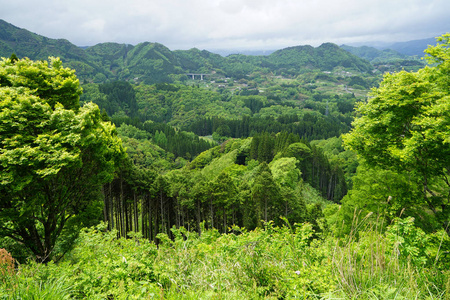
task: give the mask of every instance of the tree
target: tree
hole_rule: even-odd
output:
[[[298,183],[300,179],[301,173],[299,169],[297,169],[298,160],[294,157],[284,157],[277,160],[272,161],[270,165],[270,169],[273,175],[274,181],[281,187],[287,187],[293,189]]]
[[[63,105],[65,109],[77,110],[80,106],[79,99],[82,92],[73,70],[67,68],[63,68],[61,60],[57,58],[50,58],[50,65],[44,61],[32,61],[28,59],[17,60],[3,59],[0,64],[0,87],[11,87],[16,88],[25,87],[34,95],[45,100],[53,110],[58,102]]]
[[[421,191],[420,186],[415,179],[409,172],[400,173],[390,170],[382,169],[379,167],[373,167],[369,168],[364,164],[358,166],[356,175],[352,177],[353,187],[349,192],[342,200],[342,208],[339,213],[342,218],[343,223],[337,229],[349,233],[355,222],[359,221],[370,212],[375,213],[373,218],[379,220],[382,224],[389,225],[396,217],[403,216],[412,216],[416,218],[416,225],[420,225],[423,227],[429,227],[429,217],[427,211],[423,209],[420,204],[421,200]]]
[[[228,215],[232,215],[231,210],[235,204],[236,200],[237,190],[235,185],[232,179],[227,172],[223,171],[219,173],[217,178],[212,181],[210,185],[211,189],[211,195],[213,199],[213,203],[216,208],[216,215],[221,214],[222,222],[222,229],[225,234],[227,230],[227,225]],[[220,229],[220,220],[218,220],[216,227]]]
[[[69,230],[77,226],[76,217],[84,212],[87,208],[100,194],[102,184],[112,180],[117,163],[125,155],[120,140],[116,135],[114,126],[110,123],[102,121],[101,112],[96,105],[89,103],[80,108],[79,101],[81,89],[73,70],[63,68],[60,59],[50,58],[50,62],[25,59],[14,61],[4,58],[0,63],[0,235],[9,237],[23,244],[32,251],[38,260],[45,262],[51,259],[52,252],[63,230]]]
[[[423,200],[420,204],[435,216],[436,220],[448,230],[450,195],[450,149],[449,145],[450,117],[450,92],[449,83],[450,63],[450,33],[438,38],[441,43],[424,51],[430,55],[428,59],[437,65],[430,67],[428,66],[416,72],[407,72],[403,71],[393,74],[386,74],[379,87],[372,90],[372,97],[365,103],[361,103],[357,109],[360,116],[354,120],[352,131],[344,137],[347,147],[355,151],[366,161],[369,166],[379,166],[385,169],[409,173],[420,180]]]
[[[132,118],[136,116],[138,108],[136,100],[136,93],[130,83],[125,81],[115,81],[113,82],[105,83],[99,86],[98,88],[100,92],[106,95],[106,101],[102,101],[99,103],[97,103],[100,107],[105,109],[111,116],[115,113],[121,110],[125,111],[128,116]]]
[[[275,217],[282,215],[282,209],[278,209],[281,207],[280,202],[280,196],[278,187],[274,181],[271,171],[269,167],[266,162],[262,162],[259,167],[258,173],[255,178],[252,188],[252,197],[257,211],[256,211],[258,226],[262,226],[261,220],[262,221],[266,222]],[[276,215],[277,211],[281,214]]]
[[[292,223],[297,222],[301,222],[305,220],[306,206],[303,200],[299,196],[302,186],[301,171],[297,168],[298,160],[293,157],[283,157],[273,161],[269,165],[275,182],[278,186],[284,202],[284,216]]]

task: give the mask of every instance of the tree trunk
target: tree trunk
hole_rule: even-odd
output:
[[[200,225],[201,219],[200,201],[199,199],[198,199],[196,200],[197,204],[197,223],[198,233],[200,237],[201,235],[202,234]]]
[[[265,222],[267,222],[268,216],[268,200],[266,196],[264,199],[264,218]]]
[[[112,182],[110,182],[109,185],[109,202],[110,224],[108,224],[108,226],[110,230],[114,229],[115,224],[114,219],[114,202],[112,192]]]
[[[164,217],[163,200],[163,193],[161,189],[160,194],[160,205],[161,221],[161,229],[164,234],[165,231],[165,222]]]
[[[136,192],[134,191],[133,190],[134,202],[134,232],[139,232],[139,221],[138,208]]]
[[[213,208],[212,201],[212,197],[210,197],[210,207],[211,223],[211,228],[214,228],[214,223]]]

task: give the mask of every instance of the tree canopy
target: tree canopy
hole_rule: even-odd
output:
[[[102,184],[112,180],[117,162],[125,155],[120,140],[117,136],[113,124],[102,121],[100,110],[95,104],[90,103],[80,108],[79,104],[80,86],[73,70],[63,68],[60,59],[50,58],[50,63],[43,61],[35,62],[28,59],[17,60],[3,59],[0,63],[0,235],[9,237],[26,245],[40,261],[49,260],[58,238],[70,220],[80,214],[96,199]]]
[[[361,103],[356,109],[360,115],[354,122],[352,131],[343,137],[347,146],[358,153],[369,166],[379,166],[383,168],[400,172],[408,172],[417,179],[423,190],[423,200],[422,205],[434,215],[441,224],[447,227],[449,213],[450,171],[450,149],[449,145],[450,113],[449,75],[450,69],[450,33],[438,38],[441,43],[436,46],[428,48],[425,52],[429,54],[429,61],[436,64],[423,68],[416,72],[400,72],[386,75],[378,88],[372,90],[371,98],[365,103]]]

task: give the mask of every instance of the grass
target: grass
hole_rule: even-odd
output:
[[[270,222],[262,229],[250,231],[237,227],[230,228],[230,234],[221,234],[216,230],[204,230],[201,236],[184,228],[172,229],[175,239],[171,240],[164,234],[159,235],[160,243],[158,247],[136,235],[129,239],[116,239],[114,233],[105,232],[103,227],[93,228],[82,232],[75,248],[61,263],[44,265],[32,263],[20,265],[18,271],[9,277],[3,277],[0,293],[0,299],[219,299],[449,299],[450,285],[449,264],[445,261],[435,260],[444,251],[442,242],[432,243],[432,237],[422,234],[411,219],[398,220],[385,228],[377,219],[372,223],[373,216],[369,215],[359,221],[355,217],[353,229],[348,236],[341,238],[319,233],[319,238],[313,239],[314,233],[310,224],[276,227]],[[427,251],[415,251],[424,239],[428,240]],[[448,239],[439,234],[437,238]]]

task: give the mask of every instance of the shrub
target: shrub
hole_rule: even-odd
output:
[[[3,277],[8,275],[12,275],[14,272],[14,264],[15,260],[14,259],[9,252],[6,251],[6,249],[0,249],[0,277]]]

